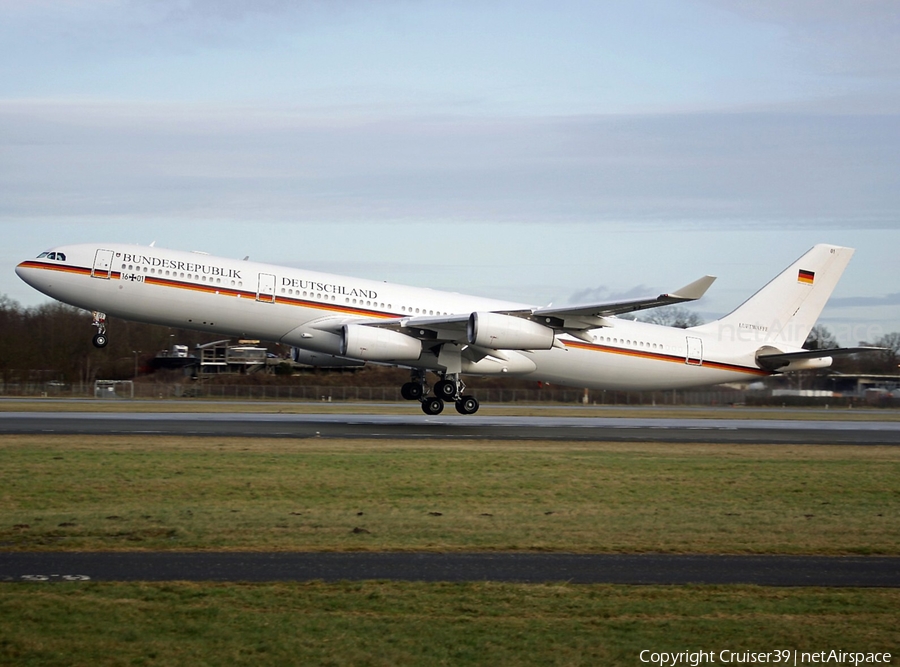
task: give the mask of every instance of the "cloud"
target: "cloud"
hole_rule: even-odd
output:
[[[614,290],[606,286],[602,286],[591,288],[587,288],[574,292],[567,301],[571,304],[582,304],[609,302],[616,301],[640,298],[658,294],[660,290],[655,290],[642,284],[626,290]]]
[[[853,307],[893,307],[900,306],[900,292],[896,292],[878,297],[834,297],[829,300],[828,305],[830,308]]]
[[[701,225],[810,224],[892,228],[900,217],[900,115],[856,116],[817,114],[691,114],[522,118],[321,114],[291,107],[119,103],[21,100],[0,102],[0,144],[5,156],[0,168],[0,219],[58,216],[193,216],[206,219],[328,221],[397,220],[515,222],[519,223],[692,221]]]
[[[896,78],[900,73],[900,41],[896,38],[900,30],[900,16],[896,0],[866,0],[854,3],[840,0],[705,0],[706,3],[755,21],[777,25],[786,32],[785,43],[801,51],[809,63],[821,71],[834,74],[853,74],[881,78]]]

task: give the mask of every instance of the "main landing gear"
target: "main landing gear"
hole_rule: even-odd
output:
[[[462,394],[466,387],[457,374],[444,374],[439,382],[433,388],[434,396],[429,396],[424,372],[419,370],[413,370],[410,382],[404,384],[401,388],[401,396],[407,400],[420,400],[423,412],[428,415],[437,415],[442,412],[447,401],[454,402],[457,412],[465,415],[474,414],[481,407],[478,401],[474,396]]]
[[[106,314],[96,311],[92,311],[93,321],[92,326],[97,327],[97,332],[93,337],[92,341],[94,346],[98,348],[103,348],[107,346],[108,342],[108,338],[106,334]]]

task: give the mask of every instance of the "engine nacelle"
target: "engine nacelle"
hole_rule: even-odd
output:
[[[422,351],[422,345],[420,340],[392,330],[355,324],[343,325],[341,356],[370,361],[392,362],[397,361],[413,361],[419,359]]]
[[[554,344],[554,331],[550,328],[527,319],[488,312],[474,312],[470,315],[467,325],[467,339],[470,344],[495,349],[522,350],[544,350],[552,348]]]
[[[295,347],[291,347],[291,358],[294,362],[308,366],[332,368],[337,367],[359,367],[365,365],[365,361],[341,357]]]

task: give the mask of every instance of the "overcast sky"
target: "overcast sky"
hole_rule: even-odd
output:
[[[564,304],[577,297],[671,290],[709,272],[721,278],[696,309],[707,319],[729,311],[817,241],[854,246],[858,251],[823,318],[845,345],[900,329],[900,6],[895,0],[637,0],[630,2],[420,1],[138,0],[0,1],[0,291],[28,306],[44,299],[14,276],[14,264],[53,245],[89,241],[125,241],[221,254],[529,302]]]

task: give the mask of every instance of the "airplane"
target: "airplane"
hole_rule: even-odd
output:
[[[15,270],[22,280],[50,297],[93,313],[95,347],[107,346],[107,316],[276,342],[289,346],[295,362],[315,366],[360,365],[370,362],[410,369],[410,380],[401,387],[402,398],[419,402],[426,415],[438,415],[450,401],[460,414],[474,414],[479,408],[478,399],[465,393],[464,375],[517,377],[593,389],[628,390],[664,390],[709,385],[831,366],[833,357],[876,348],[803,349],[803,345],[855,250],[821,243],[811,249],[734,311],[713,322],[685,329],[639,322],[618,316],[646,309],[698,300],[716,279],[707,275],[672,292],[641,298],[567,306],[536,306],[272,265],[149,246],[103,243],[59,246],[20,263]],[[440,377],[431,388],[425,379],[428,371]]]

